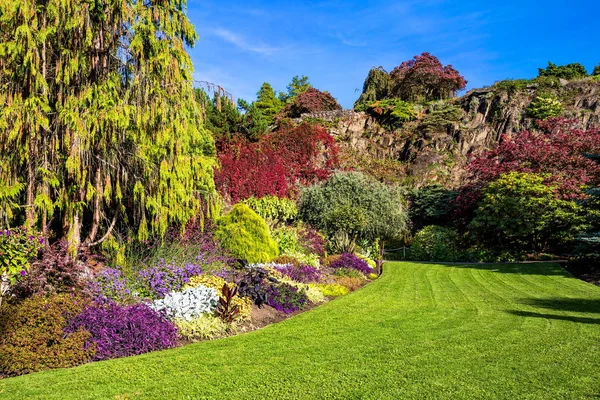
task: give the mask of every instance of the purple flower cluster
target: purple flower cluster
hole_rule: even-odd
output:
[[[112,301],[116,301],[120,303],[126,302],[130,298],[131,293],[127,279],[120,270],[110,268],[106,268],[97,275],[96,279],[89,284],[89,288],[95,302],[102,304]]]
[[[332,268],[348,268],[353,269],[365,274],[372,272],[372,268],[368,264],[367,262],[358,257],[353,254],[349,253],[344,253],[335,261],[329,266]]]
[[[96,345],[96,353],[95,360],[102,360],[139,354],[174,347],[177,343],[177,331],[174,325],[158,313],[154,311],[144,304],[138,304],[130,306],[121,306],[113,303],[102,306],[97,305],[86,308],[81,314],[74,318],[65,330],[66,334],[74,332],[82,328],[92,334],[86,346]]]
[[[150,267],[139,271],[137,279],[137,287],[141,295],[147,297],[154,299],[160,299],[165,297],[169,292],[181,290],[184,285],[188,283],[191,277],[202,274],[202,269],[201,265],[188,263],[183,266],[168,264],[162,259],[156,266]]]
[[[302,265],[296,268],[293,264],[275,265],[275,269],[284,275],[297,282],[305,283],[316,282],[320,280],[321,276],[321,272],[317,268],[310,266],[306,265]]]
[[[300,290],[292,285],[283,283],[276,285],[272,285],[267,288],[267,304],[279,311],[288,314],[303,308],[309,301],[307,296],[304,290]]]

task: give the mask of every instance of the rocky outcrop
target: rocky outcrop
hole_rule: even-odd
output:
[[[465,177],[465,165],[470,155],[479,153],[492,147],[500,141],[502,134],[519,132],[534,127],[535,121],[528,116],[528,108],[533,100],[541,93],[553,92],[565,107],[564,117],[579,119],[583,128],[600,127],[600,81],[587,80],[569,82],[563,81],[553,87],[543,87],[530,83],[517,87],[498,84],[492,87],[471,90],[462,97],[435,104],[421,110],[416,120],[403,124],[400,128],[392,129],[381,124],[377,117],[362,112],[339,111],[302,115],[303,119],[320,120],[337,140],[344,151],[381,161],[385,160],[402,164],[403,178],[418,186],[431,183],[439,183],[452,186],[460,185]],[[445,120],[444,114],[435,110],[446,106],[456,112],[447,115],[458,115],[457,119]]]

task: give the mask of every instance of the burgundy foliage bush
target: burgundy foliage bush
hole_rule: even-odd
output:
[[[287,197],[294,193],[298,184],[308,185],[328,178],[338,166],[338,149],[332,136],[323,128],[317,125],[304,124],[296,127],[285,125],[275,132],[265,135],[257,142],[251,142],[241,139],[221,143],[219,153],[220,169],[215,174],[215,184],[225,199],[234,203],[253,196],[259,198],[268,195]]]
[[[177,343],[177,331],[174,325],[162,316],[144,304],[138,304],[130,306],[121,306],[115,303],[111,303],[104,305],[96,305],[88,307],[79,315],[73,319],[66,331],[75,332],[82,329],[91,333],[87,345],[96,347],[95,361],[146,353],[152,351],[174,347]]]
[[[323,92],[314,88],[310,88],[296,97],[293,103],[285,107],[281,112],[280,117],[294,118],[298,118],[302,116],[302,114],[324,111],[329,111],[342,110],[342,108],[335,98],[327,92]]]
[[[368,264],[367,262],[351,253],[343,253],[339,258],[331,263],[330,267],[335,269],[340,268],[347,268],[356,270],[366,275],[367,274],[373,272],[372,268]]]
[[[31,267],[26,276],[21,280],[11,289],[11,293],[14,297],[21,298],[27,298],[36,295],[47,295],[59,293],[86,293],[87,287],[85,279],[86,271],[85,269],[89,260],[84,251],[81,253],[78,260],[74,260],[69,256],[65,242],[59,241],[51,246],[46,247],[42,250],[39,258],[30,262]]]
[[[422,97],[425,101],[437,100],[451,97],[456,91],[464,89],[467,83],[464,77],[455,69],[450,65],[443,66],[438,58],[426,52],[416,56],[412,59],[404,62],[390,73],[393,81],[393,94],[403,100],[410,101],[418,100]]]

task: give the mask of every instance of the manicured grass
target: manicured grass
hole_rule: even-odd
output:
[[[555,264],[445,266],[432,264],[388,263],[383,277],[359,291],[286,321],[246,335],[130,358],[91,364],[73,369],[53,371],[0,381],[0,398],[27,399],[86,399],[90,398],[145,399],[428,399],[480,399],[484,398],[521,399],[596,398],[600,396],[600,289],[566,275]]]

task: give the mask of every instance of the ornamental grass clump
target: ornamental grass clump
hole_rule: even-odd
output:
[[[372,268],[368,264],[367,262],[351,253],[344,253],[336,260],[330,264],[330,267],[335,269],[340,268],[347,268],[356,270],[366,275],[372,272]]]
[[[215,310],[217,306],[219,297],[217,291],[213,288],[209,288],[199,284],[198,286],[189,288],[181,292],[171,292],[161,300],[156,300],[149,305],[153,310],[163,313],[169,320],[180,319],[184,319],[189,321],[205,313],[212,314]]]
[[[174,347],[177,343],[177,331],[174,325],[163,316],[153,310],[145,304],[138,304],[130,306],[121,306],[115,303],[111,303],[104,305],[94,305],[87,308],[71,322],[65,332],[76,332],[83,330],[91,333],[87,343],[87,347],[96,349],[94,360],[102,360],[141,354],[153,351]]]

